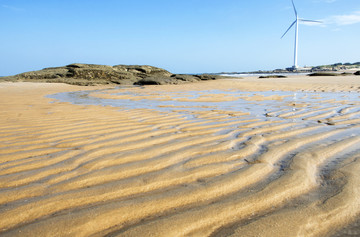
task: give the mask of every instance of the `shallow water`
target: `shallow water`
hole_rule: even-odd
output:
[[[262,120],[286,120],[290,119],[293,121],[301,120],[305,122],[308,117],[313,117],[327,111],[334,113],[323,118],[340,116],[343,110],[347,110],[348,114],[360,111],[359,93],[346,92],[296,92],[278,91],[252,92],[232,91],[212,90],[177,92],[167,92],[157,93],[150,98],[148,93],[141,94],[128,91],[127,88],[120,88],[90,91],[65,92],[51,95],[47,97],[64,102],[68,102],[81,105],[97,105],[118,107],[124,109],[152,109],[164,112],[177,112],[187,117],[194,111],[209,111],[218,110],[232,112],[238,112],[249,113],[250,117],[255,117]],[[120,96],[127,95],[128,99],[108,99],[91,96],[94,92],[98,94],[108,94],[116,96]],[[231,96],[233,99],[229,101],[222,101],[217,95]],[[198,101],[201,96],[208,98],[214,97],[214,101]],[[360,118],[360,114],[355,115],[351,118]],[[136,97],[145,98],[135,100],[130,97]],[[170,96],[172,99],[164,99],[163,96]],[[308,112],[308,116],[296,116],[303,114]],[[111,92],[116,90],[116,94]],[[273,98],[274,94],[278,97]]]

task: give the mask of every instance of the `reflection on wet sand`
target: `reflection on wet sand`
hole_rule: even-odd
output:
[[[78,92],[76,86],[20,83],[0,85],[1,110],[0,181],[0,233],[5,236],[90,236],[332,236],[340,236],[350,233],[360,234],[357,224],[360,207],[359,181],[360,161],[360,104],[358,94],[353,92],[331,93],[283,91],[251,91],[223,82],[208,82],[199,84],[159,87],[103,89]],[[42,97],[49,94],[57,100]]]

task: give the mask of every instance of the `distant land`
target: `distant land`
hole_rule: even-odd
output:
[[[227,75],[236,74],[270,74],[275,73],[273,74],[280,73],[301,73],[322,72],[330,72],[343,71],[352,70],[357,71],[355,70],[360,70],[360,62],[357,62],[353,63],[338,63],[326,65],[314,66],[308,66],[302,67],[295,69],[291,67],[289,68],[284,69],[266,70],[261,70],[249,72],[225,72],[215,73],[218,74],[229,74]]]
[[[11,76],[0,77],[0,81],[21,81],[36,82],[65,83],[75,85],[81,85],[85,86],[92,85],[111,84],[134,85],[150,85],[179,84],[207,80],[214,80],[232,76],[236,77],[239,74],[270,74],[274,78],[276,74],[285,75],[290,75],[293,73],[312,73],[316,76],[320,76],[329,75],[330,71],[333,77],[341,74],[337,72],[342,72],[342,75],[346,74],[353,75],[351,74],[360,75],[360,62],[354,63],[338,63],[327,65],[297,68],[278,69],[266,71],[261,70],[252,72],[229,72],[198,74],[174,74],[164,69],[145,65],[117,65],[113,66],[92,64],[84,64],[78,63],[70,64],[65,66],[45,68],[41,70],[26,72]]]

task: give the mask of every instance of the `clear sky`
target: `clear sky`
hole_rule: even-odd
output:
[[[291,0],[254,0],[250,1],[236,0],[22,0],[0,0],[0,75],[4,76],[54,66],[61,66],[76,62],[112,65],[123,64],[145,64],[164,68],[174,73],[190,73],[246,71],[274,69],[293,66],[294,29],[281,40],[280,37],[295,19]],[[360,62],[360,0],[294,0],[300,17],[313,20],[322,20],[324,24],[310,25],[299,25],[299,66],[317,65],[341,62]]]

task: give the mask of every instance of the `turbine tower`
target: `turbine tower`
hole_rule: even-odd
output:
[[[294,55],[294,62],[293,69],[297,69],[298,67],[298,38],[299,22],[305,22],[322,23],[319,21],[310,20],[300,19],[298,16],[298,14],[293,0],[292,1],[292,3],[295,14],[296,19],[295,20],[290,26],[287,30],[282,36],[281,39],[285,36],[290,29],[295,25],[295,38]]]

